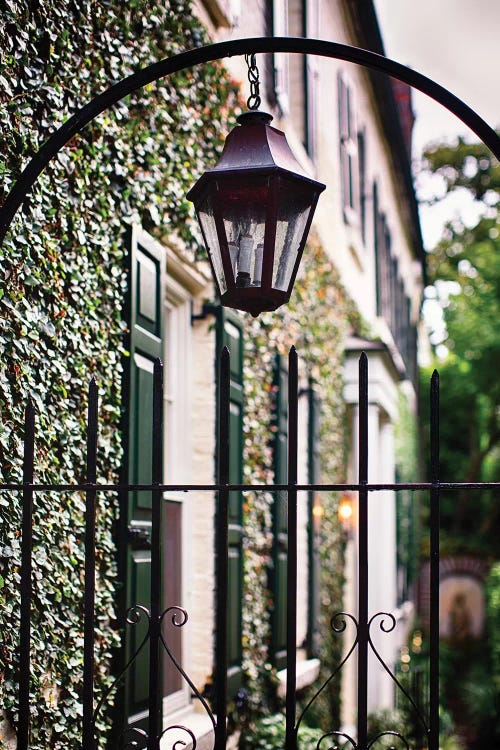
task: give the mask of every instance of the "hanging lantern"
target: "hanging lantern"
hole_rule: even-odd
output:
[[[270,126],[271,115],[258,111],[250,111],[238,117],[238,125],[229,133],[220,159],[216,166],[203,174],[186,196],[194,203],[222,304],[257,315],[264,311],[274,310],[289,300],[318,198],[326,186],[306,176],[291,151],[284,133]]]

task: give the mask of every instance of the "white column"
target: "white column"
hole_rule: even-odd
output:
[[[378,612],[394,613],[397,605],[396,574],[396,518],[394,493],[390,491],[370,493],[369,506],[369,611],[371,617]],[[370,435],[370,470],[369,481],[377,483],[392,483],[395,479],[393,426],[387,418],[378,412],[376,431]],[[393,707],[394,684],[373,654],[369,659],[368,704],[369,711]],[[397,629],[390,633],[384,633],[379,626],[385,619],[385,627],[391,627],[390,618],[377,617],[370,631],[375,645],[382,658],[392,672],[396,653]]]

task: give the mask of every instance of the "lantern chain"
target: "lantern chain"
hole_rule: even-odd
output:
[[[245,58],[248,68],[248,78],[250,85],[250,95],[247,101],[247,107],[251,110],[257,110],[261,103],[261,99],[259,89],[260,89],[259,72],[256,61],[256,54],[245,54]]]

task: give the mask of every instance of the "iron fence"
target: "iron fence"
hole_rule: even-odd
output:
[[[374,484],[368,481],[368,358],[362,353],[359,363],[358,483],[298,484],[298,356],[293,346],[289,355],[288,402],[288,481],[284,484],[229,484],[230,419],[230,353],[225,347],[220,355],[218,414],[218,467],[216,483],[171,485],[163,482],[162,447],[162,403],[163,399],[162,362],[157,360],[154,367],[152,446],[152,482],[145,484],[97,484],[98,410],[98,391],[95,379],[90,382],[88,399],[86,481],[80,484],[35,484],[35,408],[30,400],[26,406],[25,417],[23,480],[21,484],[9,483],[0,484],[0,491],[22,493],[22,544],[20,626],[19,716],[17,736],[18,750],[30,748],[30,687],[33,519],[34,499],[39,492],[84,492],[86,499],[85,533],[84,635],[82,750],[93,750],[96,746],[96,719],[106,700],[106,695],[96,704],[94,693],[95,543],[97,493],[107,491],[122,493],[150,491],[152,500],[151,571],[151,600],[149,609],[137,603],[128,609],[126,617],[130,624],[147,621],[146,635],[125,668],[130,668],[140,651],[149,643],[149,686],[148,731],[132,726],[122,735],[121,746],[159,750],[161,740],[173,726],[163,726],[161,716],[161,665],[164,653],[175,665],[203,705],[213,725],[213,749],[223,750],[227,745],[228,539],[228,507],[230,492],[250,490],[286,493],[288,523],[287,602],[286,750],[297,750],[298,731],[309,709],[350,658],[357,652],[357,729],[355,738],[335,728],[318,738],[317,750],[345,747],[368,750],[386,735],[409,750],[409,742],[397,728],[390,728],[374,737],[368,737],[368,658],[371,651],[411,709],[430,750],[439,750],[439,514],[440,495],[443,490],[498,488],[500,483],[443,483],[439,475],[439,380],[437,372],[432,375],[430,406],[430,458],[431,474],[429,482]],[[298,715],[296,683],[297,669],[296,637],[297,617],[297,494],[301,491],[354,491],[358,493],[359,511],[358,557],[359,561],[357,612],[332,611],[331,626],[334,633],[345,633],[348,622],[354,626],[355,638],[343,659]],[[384,661],[373,641],[374,629],[390,634],[397,625],[392,612],[370,613],[368,605],[368,508],[370,492],[403,489],[413,492],[423,490],[430,492],[430,655],[423,700],[421,679],[405,685]],[[193,490],[217,493],[216,558],[215,666],[212,704],[199,693],[170,648],[161,628],[167,617],[173,618],[176,625],[182,626],[188,617],[186,611],[175,603],[161,609],[162,589],[161,531],[163,492]],[[174,725],[187,739],[175,741],[173,747],[198,746],[195,734],[188,726]],[[118,676],[109,690],[113,690],[123,674]]]

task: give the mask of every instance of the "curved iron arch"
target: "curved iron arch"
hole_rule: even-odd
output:
[[[100,114],[125,97],[148,84],[179,71],[204,63],[238,55],[253,53],[280,52],[306,54],[342,60],[385,73],[404,82],[428,95],[462,120],[500,160],[500,137],[477,113],[452,93],[431,79],[397,62],[376,53],[356,47],[327,41],[304,38],[278,37],[259,37],[225,41],[187,51],[154,63],[121,80],[83,106],[60,127],[39,150],[27,165],[7,197],[0,211],[0,247],[13,219],[40,174],[53,158],[69,140]]]

